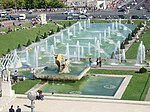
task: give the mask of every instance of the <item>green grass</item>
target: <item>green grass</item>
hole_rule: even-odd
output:
[[[24,80],[26,81],[21,81],[16,83],[16,84],[12,86],[12,89],[16,91],[14,92],[17,94],[24,94],[26,92],[38,83],[41,81],[39,80]]]
[[[144,100],[146,96],[148,89],[150,85],[150,79],[147,77],[149,77],[149,73],[142,73],[144,74],[137,73],[134,71],[125,71],[121,70],[123,71],[119,70],[100,70],[92,69],[88,72],[90,73],[99,74],[107,74],[122,75],[131,75],[133,76],[129,84],[126,89],[126,90],[123,95],[121,99],[124,100]],[[148,78],[148,82],[147,80]]]
[[[141,36],[143,38],[140,38],[140,41],[136,43],[133,44],[126,53],[126,58],[129,59],[136,59],[137,54],[139,45],[142,40],[144,45],[145,45],[145,49],[150,49],[150,37],[149,39],[150,35],[150,29],[149,29],[147,30],[146,30],[144,34]],[[146,56],[147,61],[148,60],[150,60],[150,56],[148,53]]]

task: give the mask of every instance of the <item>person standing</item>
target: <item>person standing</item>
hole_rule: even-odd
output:
[[[18,105],[16,111],[17,112],[21,112],[21,109]]]
[[[101,57],[99,57],[99,67],[101,67],[102,61]]]
[[[9,107],[9,112],[15,112],[14,108],[13,110],[13,106],[12,104],[10,109]]]
[[[92,62],[92,58],[89,58],[89,65],[91,68]]]
[[[99,64],[99,57],[98,59],[97,57],[96,62],[97,68]]]

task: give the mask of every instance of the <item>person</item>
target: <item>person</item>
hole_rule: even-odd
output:
[[[18,105],[16,111],[17,112],[21,112],[21,109]]]
[[[99,58],[97,58],[96,60],[96,64],[98,67],[99,63]]]
[[[89,66],[93,65],[92,64],[92,58],[89,58]]]
[[[15,112],[14,108],[13,110],[13,105],[11,105],[11,109],[10,107],[9,112]]]
[[[99,67],[101,67],[102,60],[100,56],[99,59]]]
[[[96,64],[97,62],[97,67],[101,67],[102,60],[100,56],[98,59],[97,57]]]

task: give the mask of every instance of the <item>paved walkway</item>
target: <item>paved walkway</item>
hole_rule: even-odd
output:
[[[35,103],[35,107],[34,112],[149,112],[150,106],[150,102],[144,102],[126,101],[114,100],[96,99],[78,98],[57,97],[53,96],[45,96],[46,97],[43,101],[39,100],[36,100]],[[18,98],[17,98],[4,108],[1,112],[7,112],[11,105],[14,105],[15,110],[18,105],[21,107],[21,108],[23,112],[30,112],[30,107],[29,109],[30,104],[30,101],[25,97],[27,96],[22,96]],[[0,103],[2,103],[1,101]]]

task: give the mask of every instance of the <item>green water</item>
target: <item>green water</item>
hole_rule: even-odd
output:
[[[81,81],[70,82],[60,81],[62,82],[58,81],[60,82],[54,81],[49,81],[48,84],[47,84],[41,88],[40,88],[43,92],[48,93],[52,93],[52,92],[56,93],[69,94],[73,94],[90,95],[107,96],[114,96],[119,87],[122,82],[124,78],[116,77],[118,78],[114,77],[103,77],[92,76],[88,77],[85,77],[80,80]]]

